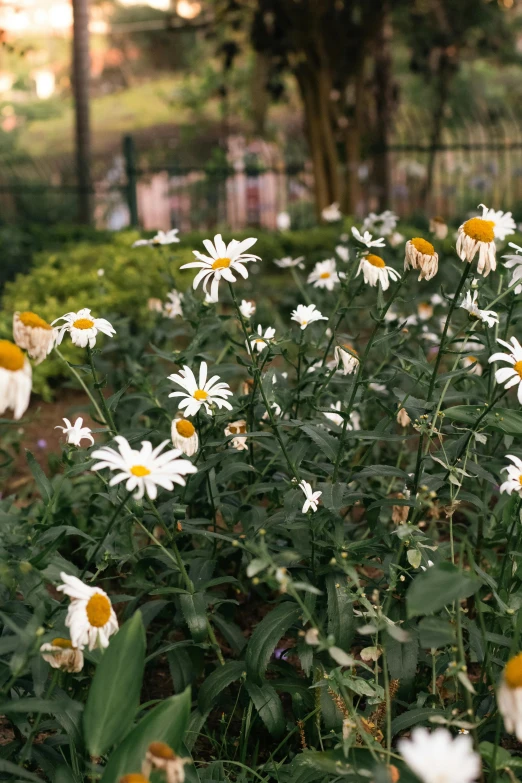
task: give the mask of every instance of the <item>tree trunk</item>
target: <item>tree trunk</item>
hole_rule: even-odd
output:
[[[76,161],[78,192],[78,222],[89,224],[92,216],[91,193],[92,186],[91,177],[91,154],[89,100],[90,63],[89,46],[89,0],[73,0],[73,83],[75,110]]]
[[[379,20],[378,32],[375,43],[374,68],[375,102],[374,158],[373,181],[378,202],[378,210],[382,211],[390,207],[391,187],[391,177],[389,153],[389,144],[393,118],[394,100],[394,87],[392,73],[392,59],[390,46],[392,35],[392,31],[389,10],[389,4],[385,2]]]
[[[436,157],[441,142],[444,123],[444,115],[450,93],[450,86],[454,70],[451,61],[446,52],[442,52],[440,57],[437,75],[437,82],[436,103],[433,118],[432,131],[430,137],[429,157],[427,167],[427,174],[425,183],[421,193],[421,203],[424,210],[429,209],[431,193],[432,192]]]

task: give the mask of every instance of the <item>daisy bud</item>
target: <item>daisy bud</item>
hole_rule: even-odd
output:
[[[71,640],[60,638],[55,638],[49,643],[45,643],[41,645],[40,650],[43,659],[50,664],[52,668],[74,673],[82,670],[84,665],[84,658],[81,650],[73,646]]]
[[[149,777],[152,771],[157,770],[163,771],[165,775],[166,783],[183,783],[185,779],[184,765],[191,762],[191,758],[186,758],[178,757],[169,745],[163,742],[158,741],[150,744],[147,750],[145,758],[142,767],[142,773],[145,777]]]
[[[436,217],[431,218],[429,224],[429,231],[434,235],[436,239],[440,240],[444,240],[448,233],[448,226],[443,218],[439,216],[434,216]]]
[[[397,414],[397,420],[398,424],[402,427],[406,427],[412,422],[405,408],[400,408]]]
[[[52,350],[54,343],[54,332],[52,326],[35,313],[27,311],[23,312],[15,312],[13,318],[13,330],[14,342],[21,348],[27,351],[29,355],[37,364],[41,363]]]
[[[435,276],[438,270],[438,255],[431,243],[419,237],[414,237],[406,243],[404,269],[407,270],[410,268],[420,271],[418,280],[430,280]]]

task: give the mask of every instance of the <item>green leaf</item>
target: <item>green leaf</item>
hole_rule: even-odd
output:
[[[146,715],[128,735],[111,755],[103,776],[101,783],[117,783],[123,775],[141,770],[141,765],[150,742],[157,741],[164,742],[173,748],[177,753],[181,754],[183,739],[188,723],[190,713],[191,701],[190,688],[183,693],[169,698],[163,701]]]
[[[12,776],[12,780],[26,780],[31,781],[34,783],[43,783],[43,779],[23,768],[11,762],[4,759],[0,759],[0,772],[5,772]]]
[[[436,565],[417,575],[411,584],[406,594],[407,609],[408,617],[432,614],[438,611],[453,602],[469,596],[476,592],[481,587],[481,582],[474,576],[464,572],[451,563],[445,562]]]
[[[425,617],[420,622],[418,626],[420,644],[422,648],[435,649],[454,643],[456,636],[456,629],[449,621],[433,617]]]
[[[200,689],[198,699],[198,706],[201,712],[205,713],[210,710],[217,696],[229,685],[233,682],[239,680],[245,672],[245,663],[241,661],[228,661],[225,665],[217,668],[204,681]]]
[[[390,677],[405,683],[411,682],[415,675],[417,667],[419,647],[417,635],[413,626],[401,626],[404,630],[409,632],[409,640],[403,643],[399,641],[389,634],[387,634],[386,645],[386,658]]]
[[[285,728],[285,722],[283,710],[280,698],[274,688],[266,682],[261,687],[247,679],[245,685],[254,705],[267,729],[275,737],[280,736]]]
[[[337,456],[338,444],[337,440],[323,430],[314,427],[310,425],[303,425],[301,428],[314,442],[330,461],[335,462]]]
[[[417,708],[408,711],[395,718],[392,722],[392,736],[419,723],[429,723],[431,717],[445,715],[445,712],[439,709],[423,708]]]
[[[328,633],[333,635],[337,646],[348,651],[355,632],[354,624],[353,605],[352,598],[343,575],[329,574],[325,580],[328,600],[327,605],[328,629]]]
[[[138,706],[144,669],[146,640],[140,611],[136,612],[131,619],[127,621],[112,639],[97,668],[89,691],[83,719],[85,741],[91,756],[100,756],[123,737],[132,724]]]
[[[32,453],[28,450],[26,450],[26,456],[28,464],[39,491],[43,500],[47,503],[52,499],[53,493],[52,485],[40,466]]]
[[[491,412],[487,413],[481,423],[494,430],[512,435],[522,435],[522,413],[518,411],[504,408],[495,407]],[[448,419],[473,426],[485,408],[471,405],[459,405],[444,410],[444,416]]]
[[[301,610],[296,604],[289,601],[284,601],[267,615],[263,619],[256,627],[248,643],[245,661],[248,674],[252,680],[259,682],[262,678],[274,649],[277,643],[289,628],[299,617]]]
[[[179,600],[182,612],[188,627],[190,634],[195,642],[200,642],[206,639],[207,635],[207,626],[206,605],[205,598],[203,593],[197,593],[191,594],[187,593],[179,596]]]

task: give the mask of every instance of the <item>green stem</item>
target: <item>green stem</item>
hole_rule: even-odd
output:
[[[80,575],[82,581],[91,563],[95,561],[96,557],[113,527],[119,514],[130,498],[132,494],[132,491],[126,493],[123,499],[117,507],[114,513],[106,527],[104,532],[93,553],[87,559],[83,569]]]
[[[89,398],[96,412],[98,418],[100,422],[104,422],[104,416],[96,400],[87,386],[72,364],[70,364],[60,351],[57,346],[54,346],[54,351],[71,372],[80,384]]]
[[[92,349],[87,345],[87,354],[92,376],[93,377],[94,387],[97,389],[100,400],[101,407],[103,411],[103,418],[106,424],[112,432],[115,435],[117,432],[112,415],[108,408],[104,395],[97,379],[93,358]]]

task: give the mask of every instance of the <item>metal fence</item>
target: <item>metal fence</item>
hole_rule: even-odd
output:
[[[182,231],[226,225],[232,228],[255,227],[275,228],[278,212],[290,212],[293,227],[307,227],[314,224],[313,173],[309,160],[286,161],[276,148],[261,142],[240,145],[243,152],[221,157],[221,162],[210,161],[204,166],[178,161],[166,144],[159,159],[143,142],[137,148],[130,137],[125,137],[121,154],[95,158],[93,169],[93,199],[95,225],[117,229],[133,223],[147,229],[177,227]],[[389,206],[404,218],[424,209],[427,178],[431,162],[432,182],[429,194],[429,211],[450,219],[459,217],[482,202],[507,210],[522,207],[522,132],[517,118],[486,124],[476,121],[459,121],[445,128],[435,150],[428,139],[429,116],[418,112],[411,118],[401,115],[388,151],[391,179]],[[0,163],[0,221],[74,222],[77,208],[77,190],[71,158],[56,156],[51,160],[9,159]],[[377,207],[376,191],[373,183],[373,158],[370,154],[359,167],[361,197],[357,211],[362,215]]]

